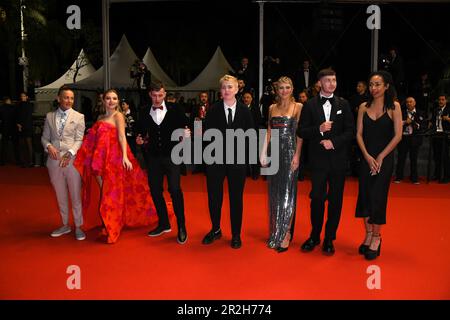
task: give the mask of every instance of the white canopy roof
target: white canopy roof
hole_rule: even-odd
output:
[[[71,67],[58,79],[51,83],[45,86],[35,89],[36,93],[44,93],[47,91],[52,92],[58,89],[65,84],[74,83],[74,76],[77,68],[79,68],[78,72],[75,79],[75,82],[80,81],[88,77],[94,73],[96,69],[92,65],[82,49],[79,54],[77,58],[73,63]]]
[[[203,70],[193,81],[186,85],[182,87],[177,87],[176,90],[217,90],[219,87],[219,82],[220,78],[226,74],[229,74],[233,69],[229,63],[224,56],[220,46],[218,46],[214,54],[207,65]]]
[[[152,80],[157,80],[161,82],[167,87],[177,87],[177,84],[166,74],[157,61],[149,46],[147,50],[145,55],[143,59],[144,64],[146,65],[150,72],[152,77]]]
[[[131,47],[125,35],[123,35],[119,44],[110,58],[111,83],[111,87],[121,89],[132,88],[133,80],[130,76],[130,69],[134,62],[138,59],[135,53]],[[75,89],[86,89],[90,90],[103,89],[103,66],[99,69],[88,78],[71,85],[69,86]]]

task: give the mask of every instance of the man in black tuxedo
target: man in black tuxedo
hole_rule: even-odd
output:
[[[170,192],[174,210],[177,220],[178,229],[177,242],[183,245],[187,240],[187,233],[185,224],[184,205],[184,200],[180,182],[180,165],[174,164],[171,158],[172,148],[179,142],[171,140],[172,131],[188,127],[188,120],[180,108],[165,102],[166,92],[162,83],[152,83],[148,91],[152,104],[150,108],[146,108],[141,116],[138,125],[136,143],[139,145],[144,145],[144,150],[148,174],[148,179],[151,195],[156,208],[159,220],[157,228],[148,233],[149,236],[154,237],[171,231],[171,228],[166,204],[163,194],[163,178],[167,175],[169,194]],[[191,130],[186,129],[183,137],[189,137]]]
[[[450,183],[450,169],[449,146],[449,139],[448,135],[450,131],[450,106],[447,106],[446,94],[440,94],[438,97],[438,105],[433,112],[431,126],[434,133],[432,143],[435,167],[433,180],[437,180],[441,183]]]
[[[403,130],[402,139],[397,148],[398,153],[395,183],[400,183],[403,178],[404,168],[407,154],[409,153],[410,163],[410,179],[413,184],[419,184],[418,175],[417,164],[420,146],[422,145],[423,137],[421,134],[426,127],[424,115],[420,111],[416,109],[416,100],[412,97],[408,97],[405,102],[406,108],[402,108]]]
[[[249,59],[246,57],[242,57],[240,65],[235,69],[237,69],[236,73],[236,77],[240,79],[244,80],[245,88],[243,88],[247,91],[250,91],[254,89],[255,83],[255,73],[253,69],[249,64]]]
[[[343,194],[350,142],[355,134],[355,128],[353,116],[348,103],[345,99],[335,96],[334,92],[337,84],[335,72],[331,69],[324,69],[319,72],[317,77],[321,83],[321,90],[319,95],[309,100],[303,108],[297,133],[299,137],[308,140],[312,186],[310,194],[311,202],[311,216],[312,230],[310,236],[300,249],[304,251],[311,251],[319,244],[324,218],[325,201],[328,200],[328,217],[325,230],[325,236],[322,249],[324,253],[330,255],[334,254],[333,240],[335,240],[341,213]]]
[[[231,247],[235,249],[240,248],[242,244],[240,236],[242,222],[243,200],[243,194],[246,175],[246,163],[240,164],[236,162],[237,152],[241,152],[245,149],[236,149],[236,138],[234,142],[234,158],[232,163],[228,164],[226,160],[226,147],[231,145],[233,142],[226,138],[226,130],[229,129],[233,131],[239,129],[246,130],[254,128],[252,117],[249,109],[235,98],[238,88],[238,80],[234,77],[226,74],[220,81],[222,100],[212,105],[206,116],[205,122],[206,130],[213,129],[219,130],[223,138],[223,161],[209,163],[204,159],[206,163],[208,202],[212,227],[211,231],[207,233],[202,242],[204,244],[210,244],[221,237],[222,233],[220,227],[221,211],[223,199],[223,184],[226,176],[228,183],[232,236]]]
[[[312,86],[313,86],[315,81],[316,81],[314,77],[316,73],[315,72],[311,67],[310,62],[308,59],[304,59],[302,66],[302,67],[297,70],[294,75],[294,85],[295,89],[294,96],[298,96],[299,93],[310,88]]]

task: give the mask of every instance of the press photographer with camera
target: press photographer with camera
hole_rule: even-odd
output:
[[[137,87],[137,88],[141,90],[144,90],[148,88],[151,82],[151,74],[146,65],[141,61],[137,59],[136,59],[130,70],[130,77],[134,80],[133,87],[135,83]]]
[[[137,88],[138,90],[140,99],[139,106],[147,105],[149,102],[149,98],[146,91],[150,87],[151,81],[151,73],[148,69],[146,65],[140,60],[137,58],[130,68],[130,77],[133,81],[132,88]]]
[[[402,139],[397,148],[398,153],[395,183],[400,183],[403,178],[404,168],[407,155],[409,152],[410,166],[410,179],[413,184],[419,184],[418,175],[417,164],[420,146],[422,145],[423,139],[422,133],[426,128],[426,120],[422,112],[416,109],[416,100],[412,97],[408,97],[405,102],[406,108],[402,108],[403,131],[402,135],[403,135]]]

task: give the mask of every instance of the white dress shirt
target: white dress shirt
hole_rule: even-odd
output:
[[[228,106],[224,101],[224,108],[225,116],[227,120],[228,123],[228,109],[231,108],[232,112],[232,120],[234,121],[235,114],[236,110],[237,101],[235,99],[235,101],[232,105]]]
[[[325,117],[325,120],[328,121],[330,120],[332,104],[328,101],[326,101],[325,104],[322,105]],[[325,98],[332,99],[334,95],[333,93],[330,97],[326,97],[320,94],[320,98]],[[320,132],[322,136],[323,136],[323,132]]]
[[[164,119],[165,116],[167,112],[167,108],[165,104],[165,101],[163,101],[161,105],[163,108],[162,110],[158,109],[154,110],[152,105],[150,111],[150,115],[155,123],[158,125],[160,125]]]
[[[441,118],[445,108],[447,107],[445,106],[442,108],[440,108],[437,114],[436,121],[436,131],[439,132],[443,132],[442,119],[443,118]]]
[[[309,69],[305,69],[304,71],[305,87],[306,88],[310,87],[309,86]]]
[[[328,101],[325,102],[327,103],[323,104],[323,109],[326,121],[329,121],[330,119],[332,104]],[[331,96],[327,97],[320,95],[320,98],[324,97],[322,98],[332,99],[334,95],[333,93]]]

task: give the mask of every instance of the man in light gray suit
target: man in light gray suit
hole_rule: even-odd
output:
[[[63,225],[51,233],[51,237],[57,237],[71,232],[71,228],[69,225],[69,218],[68,193],[70,194],[75,226],[75,236],[77,240],[83,240],[87,237],[81,228],[83,222],[81,196],[81,179],[80,175],[73,165],[74,158],[82,143],[85,127],[84,115],[72,109],[74,102],[74,93],[70,88],[63,86],[58,91],[58,100],[59,106],[57,110],[47,114],[41,141],[45,151],[48,152],[47,166],[51,182],[55,191]]]

